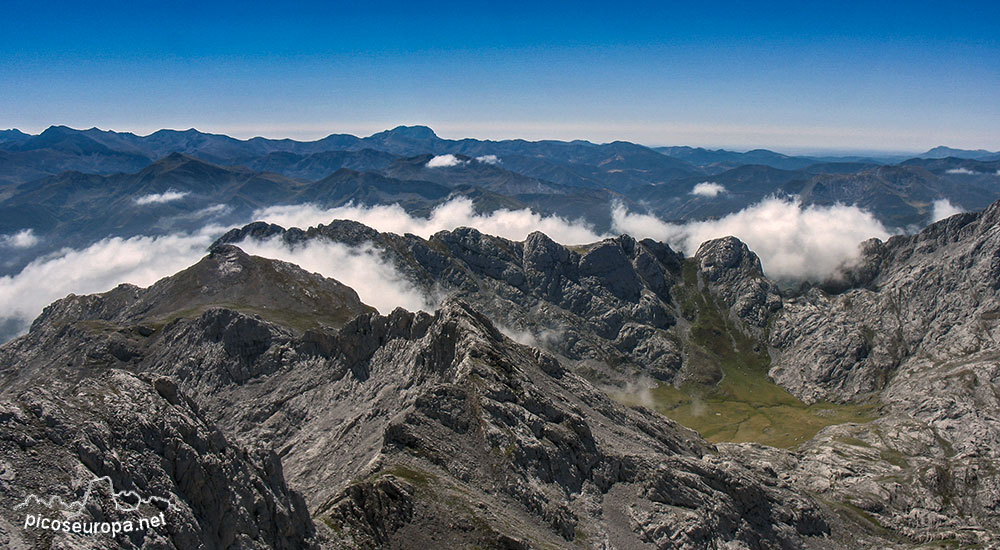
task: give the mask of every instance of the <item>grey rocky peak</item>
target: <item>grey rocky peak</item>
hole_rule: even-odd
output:
[[[778,285],[767,278],[756,255],[734,237],[705,242],[693,259],[685,259],[662,244],[623,237],[585,246],[565,247],[537,233],[518,243],[463,230],[439,233],[429,240],[379,233],[346,221],[281,236],[286,239],[321,238],[352,244],[371,243],[419,286],[458,296],[526,342],[546,348],[570,369],[592,380],[628,385],[629,376],[648,376],[671,382],[682,391],[711,397],[710,410],[727,411],[724,399],[735,399],[727,378],[760,377],[747,390],[774,394],[740,401],[752,408],[790,403],[806,424],[826,417],[844,420],[822,422],[789,450],[737,443],[720,446],[721,455],[732,455],[763,475],[782,464],[781,476],[797,489],[841,506],[836,513],[863,527],[857,540],[880,540],[889,532],[908,541],[947,540],[989,545],[998,519],[991,505],[1000,494],[997,486],[974,472],[997,468],[998,409],[995,371],[998,270],[995,259],[998,204],[981,213],[961,214],[932,225],[916,235],[861,242],[859,258],[834,280],[805,287],[783,298]],[[565,327],[556,343],[537,337],[558,323]],[[609,370],[609,346],[627,360]],[[783,425],[774,420],[758,437],[778,441],[766,433]],[[854,422],[838,411],[856,411]],[[652,357],[669,358],[666,364],[648,360]],[[694,418],[688,425],[713,425]],[[649,335],[663,334],[662,345]],[[691,403],[684,415],[699,410]]]
[[[1000,486],[993,475],[1000,459],[1000,409],[997,356],[1000,271],[997,267],[999,203],[982,212],[959,214],[931,225],[917,234],[864,243],[862,261],[847,277],[854,285],[833,295],[817,287],[787,303],[773,322],[770,338],[776,356],[771,373],[775,380],[805,400],[866,401],[879,408],[879,418],[867,424],[829,427],[803,447],[795,473],[807,486],[853,504],[884,527],[917,540],[952,540],[970,544],[996,544],[1000,521],[995,504],[1000,501]]]
[[[538,232],[517,243],[463,227],[424,238],[380,232],[349,220],[299,230],[258,223],[227,233],[201,262],[146,289],[125,285],[104,294],[66,297],[47,308],[27,335],[0,347],[1,500],[12,503],[46,487],[46,475],[72,488],[73,474],[110,475],[120,487],[152,488],[185,502],[168,537],[143,544],[180,548],[195,538],[207,547],[425,548],[916,548],[999,544],[1000,417],[998,203],[981,213],[956,215],[913,235],[862,243],[860,257],[836,279],[783,295],[749,247],[732,237],[708,241],[689,259],[661,243],[622,236],[583,246],[565,246]],[[248,239],[276,239],[294,248],[315,239],[374,248],[417,288],[440,299],[434,312],[375,312],[344,284],[286,263],[246,255],[237,245]],[[0,535],[21,546],[32,544],[4,515]],[[188,479],[192,466],[218,475]],[[178,469],[176,448],[184,448],[187,462]]]
[[[721,456],[695,433],[647,409],[625,408],[544,351],[514,343],[468,303],[449,298],[434,315],[397,310],[386,316],[362,311],[346,323],[299,331],[274,308],[252,313],[221,307],[175,312],[166,323],[156,322],[167,303],[184,303],[190,269],[147,289],[120,288],[103,295],[67,298],[53,306],[28,334],[0,349],[1,398],[11,400],[6,421],[38,426],[7,429],[9,450],[20,462],[4,465],[17,482],[2,484],[0,498],[12,502],[71,471],[115,475],[122,486],[159,489],[187,503],[192,511],[171,518],[180,526],[164,546],[180,548],[197,539],[206,546],[362,548],[440,545],[490,548],[535,547],[698,548],[718,546],[785,548],[824,538],[832,529],[819,503]],[[293,288],[331,287],[332,281],[279,262],[247,256],[232,247],[216,247],[195,271],[249,261],[271,276],[271,294],[280,297]],[[614,240],[600,246],[612,247],[608,267],[628,258],[632,240]],[[254,518],[218,514],[219,509],[254,510]],[[194,475],[175,446],[183,443],[185,461],[207,461]],[[327,308],[350,308],[354,295],[344,294]],[[251,277],[230,281],[248,292],[257,281]],[[94,427],[75,428],[92,416],[104,419]],[[109,314],[116,299],[128,314]],[[48,392],[39,406],[27,396]],[[38,441],[54,450],[38,454]],[[102,439],[84,439],[95,428]]]
[[[764,276],[760,260],[746,245],[735,237],[730,236],[705,242],[699,248],[695,256],[701,279],[734,315],[753,327],[764,327],[774,312],[781,308],[782,302],[777,286]]]
[[[430,298],[443,292],[467,301],[519,340],[539,344],[569,361],[580,363],[596,377],[612,381],[641,371],[658,379],[671,380],[682,364],[681,352],[675,340],[668,336],[668,329],[675,324],[676,309],[669,291],[680,276],[681,256],[666,245],[650,240],[636,241],[627,235],[582,247],[565,247],[541,233],[533,233],[521,243],[464,228],[440,232],[425,240],[413,235],[383,234],[356,222],[340,220],[304,230],[270,231],[266,238],[278,238],[293,247],[310,239],[321,239],[353,246],[371,244]],[[218,240],[214,246],[253,238],[260,225],[232,231]]]
[[[627,235],[580,247],[565,247],[541,233],[531,233],[523,243],[491,236],[470,228],[442,231],[425,240],[416,236],[381,233],[356,222],[339,220],[305,230],[269,231],[266,238],[277,238],[291,246],[316,238],[353,246],[371,245],[430,298],[442,293],[464,299],[521,341],[540,345],[569,361],[580,364],[597,378],[616,382],[640,372],[658,379],[671,380],[683,364],[679,343],[667,333],[676,321],[676,310],[670,291],[680,276],[682,256],[664,244],[650,240],[636,241]],[[239,243],[255,236],[260,224],[229,232],[214,245]]]

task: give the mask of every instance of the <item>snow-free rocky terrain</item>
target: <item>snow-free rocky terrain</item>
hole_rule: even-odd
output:
[[[1000,202],[983,212],[956,215],[911,236],[864,242],[862,259],[834,280],[791,290],[767,279],[757,257],[734,237],[707,242],[689,259],[658,242],[621,237],[582,247],[563,247],[539,232],[518,243],[461,228],[425,239],[380,233],[357,223],[340,221],[303,231],[255,223],[222,237],[199,263],[144,290],[127,284],[101,295],[65,297],[46,308],[27,334],[0,348],[0,546],[15,548],[728,548],[990,548],[1000,544],[1000,298]],[[281,239],[296,247],[317,239],[354,245],[369,243],[428,297],[442,297],[434,313],[396,311],[380,316],[348,287],[290,264],[248,255],[238,246],[249,239]],[[168,528],[113,538],[24,530],[12,508],[31,493],[78,498],[83,483],[109,475],[116,489],[170,497]]]

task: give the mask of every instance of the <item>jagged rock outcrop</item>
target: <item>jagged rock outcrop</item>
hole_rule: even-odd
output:
[[[782,463],[780,475],[799,490],[821,494],[876,539],[893,532],[903,547],[927,539],[992,544],[1000,493],[989,472],[996,471],[998,442],[997,319],[1000,266],[996,228],[1000,206],[994,205],[981,214],[961,214],[931,226],[916,235],[862,243],[860,257],[837,278],[782,297],[777,285],[765,278],[758,258],[741,242],[730,237],[705,243],[694,258],[690,281],[682,281],[682,257],[649,254],[658,261],[644,265],[629,250],[652,250],[647,241],[632,249],[621,239],[587,247],[565,248],[533,234],[525,243],[509,243],[468,232],[441,233],[428,241],[382,234],[346,221],[301,232],[271,228],[269,233],[293,244],[309,238],[324,238],[349,244],[375,243],[404,273],[428,289],[437,284],[475,304],[501,324],[514,325],[539,310],[543,325],[558,311],[598,320],[588,327],[594,336],[620,344],[641,373],[650,323],[636,321],[636,302],[653,295],[672,317],[661,329],[678,356],[660,379],[718,385],[725,373],[697,366],[695,359],[706,362],[692,338],[728,327],[703,323],[688,329],[703,312],[692,310],[692,284],[708,293],[730,316],[733,328],[744,333],[752,350],[770,354],[770,377],[823,415],[823,401],[865,403],[872,422],[827,427],[795,451],[726,445],[722,453],[739,456],[760,473]],[[558,351],[575,371],[594,377],[587,361],[608,361],[600,346],[575,348],[565,342]],[[567,287],[597,283],[610,309],[584,309]],[[632,270],[614,268],[623,265],[617,253],[631,259]],[[528,298],[535,310],[518,309]],[[639,264],[655,268],[644,276]],[[724,337],[707,345],[722,348]],[[229,239],[237,242],[244,237],[237,231]],[[581,319],[565,316],[579,327]],[[612,341],[609,327],[618,327]]]
[[[817,287],[785,306],[772,331],[771,343],[782,352],[771,373],[775,379],[805,399],[859,400],[884,390],[897,373],[919,358],[938,364],[996,349],[998,341],[995,311],[999,311],[1000,269],[994,253],[1000,246],[996,230],[1000,205],[995,204],[982,213],[960,214],[929,226],[916,235],[895,237],[884,243],[872,240],[864,244],[864,253],[858,265],[847,271],[846,279],[857,285],[832,296]]]
[[[981,213],[965,213],[943,220],[914,235],[863,243],[861,260],[839,281],[787,301],[773,322],[770,337],[776,356],[771,372],[774,379],[804,400],[869,401],[879,404],[880,418],[868,424],[835,426],[823,430],[800,451],[792,473],[805,488],[851,503],[879,525],[914,540],[947,540],[989,545],[1000,543],[993,534],[1000,530],[1000,485],[993,474],[1000,463],[1000,345],[998,264],[1000,203]]]
[[[111,399],[111,387],[75,404],[81,414],[112,414],[105,437],[81,455],[79,472],[118,472],[125,486],[160,487],[176,479],[176,494],[194,509],[185,531],[208,547],[267,542],[274,546],[316,543],[327,547],[414,547],[432,545],[465,545],[487,548],[581,547],[604,548],[786,548],[821,542],[836,528],[820,503],[716,454],[698,435],[649,410],[623,407],[543,351],[516,344],[501,334],[486,317],[461,300],[447,300],[434,315],[396,310],[386,317],[363,311],[337,329],[332,321],[302,331],[289,326],[280,309],[254,305],[259,313],[232,310],[205,299],[193,310],[162,317],[175,287],[182,305],[189,271],[146,289],[123,287],[92,297],[71,296],[52,305],[25,336],[0,348],[1,397],[29,395],[59,379],[70,395],[101,380],[130,381],[129,391]],[[232,272],[226,265],[258,266],[274,296],[339,287],[319,276],[222,246],[196,266],[195,272]],[[195,451],[187,460],[232,449],[275,449],[245,452],[201,466],[204,479],[142,467],[131,455],[147,456],[152,465],[178,460],[168,446],[158,455],[159,440],[172,441],[171,414],[186,414],[198,428],[180,431]],[[627,241],[617,241],[577,278],[597,277],[606,266],[631,265]],[[256,516],[252,519],[211,515],[221,507],[212,498]],[[35,486],[20,482],[3,484],[5,498],[16,499]],[[324,311],[354,308],[350,293],[323,304]],[[57,451],[40,458],[41,467],[55,468],[61,439],[48,436]],[[65,422],[66,411],[52,407],[50,423]],[[21,463],[10,465],[16,480],[27,468]],[[607,289],[609,295],[630,293],[626,285]],[[303,500],[316,522],[303,521]],[[232,285],[255,284],[253,278],[232,280]],[[218,531],[218,540],[196,529]]]
[[[245,546],[315,544],[328,547],[627,548],[912,548],[924,543],[996,545],[1000,522],[1000,416],[998,204],[982,213],[957,215],[912,236],[863,243],[861,258],[836,280],[783,296],[746,245],[731,237],[705,242],[694,258],[685,259],[662,244],[625,236],[579,247],[563,247],[539,232],[518,243],[463,228],[424,239],[380,233],[351,221],[296,231],[259,223],[228,233],[201,263],[146,290],[125,285],[102,295],[69,297],[48,307],[27,335],[0,348],[0,395],[23,412],[0,417],[4,423],[25,416],[30,399],[43,399],[49,419],[5,429],[0,498],[15,499],[37,486],[17,481],[26,467],[22,455],[41,443],[53,449],[40,460],[54,471],[106,472],[125,486],[162,487],[188,504],[178,536],[207,541],[206,548],[236,540]],[[810,440],[782,449],[751,443],[708,444],[700,436],[647,409],[622,407],[585,378],[624,383],[642,374],[677,383],[667,396],[692,415],[704,414],[690,396],[723,401],[749,389],[737,406],[776,415],[838,415],[838,402],[855,401],[858,422],[820,423]],[[397,311],[379,316],[344,285],[286,264],[249,256],[230,243],[273,237],[297,247],[311,238],[375,247],[421,290],[448,294],[434,314]],[[154,442],[179,438],[196,451],[189,462],[225,481],[203,497],[205,482],[178,481]],[[70,432],[55,428],[92,410],[108,427],[102,437],[69,449]],[[218,509],[253,500],[255,516],[237,517],[224,531]],[[24,544],[9,517],[1,535]],[[143,399],[111,398],[117,388],[129,388]],[[185,421],[151,422],[144,410]],[[548,351],[516,344],[504,332]],[[73,425],[80,439],[92,429]]]
[[[5,548],[26,549],[58,544],[59,548],[314,548],[314,527],[301,495],[287,488],[279,459],[271,450],[234,444],[170,379],[112,369],[95,368],[93,372],[31,384],[16,394],[5,391],[0,404],[0,461],[4,470],[0,486],[0,504],[5,512],[0,519],[0,538]],[[57,496],[68,502],[80,499],[88,482],[108,475],[115,491],[135,491],[141,498],[156,497],[171,501],[164,511],[168,527],[124,535],[54,534],[43,530],[22,528],[26,513],[14,510],[31,493],[46,499]],[[138,516],[111,506],[99,506],[82,515],[86,521],[136,521]],[[36,511],[48,517],[61,518],[57,509],[43,507]]]
[[[776,285],[764,276],[759,258],[743,243],[734,237],[726,237],[705,242],[699,248],[695,256],[701,279],[732,313],[739,319],[754,327],[761,328],[765,326],[773,313],[782,307],[782,300]]]
[[[541,346],[570,361],[580,363],[579,368],[593,378],[616,382],[633,378],[638,373],[670,382],[684,363],[680,343],[668,333],[676,323],[677,309],[669,292],[680,276],[682,256],[664,244],[648,239],[640,241],[624,236],[583,247],[564,247],[538,231],[519,243],[466,228],[441,232],[426,240],[415,236],[381,233],[356,222],[340,220],[303,231],[258,223],[225,234],[214,246],[254,239],[279,238],[292,247],[315,238],[352,246],[373,245],[428,297],[443,293],[466,300],[522,342]]]

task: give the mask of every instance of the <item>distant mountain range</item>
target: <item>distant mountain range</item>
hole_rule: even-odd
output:
[[[459,196],[470,199],[479,213],[528,208],[538,213],[585,220],[600,232],[611,230],[613,204],[675,222],[726,216],[770,196],[797,197],[805,204],[855,204],[870,210],[887,226],[901,229],[929,223],[935,201],[946,200],[957,209],[980,209],[1000,197],[1000,154],[938,147],[916,158],[832,157],[791,156],[761,149],[743,153],[687,147],[650,148],[629,142],[550,141],[442,139],[426,126],[402,126],[364,138],[339,133],[311,142],[257,138],[246,140],[195,131],[161,130],[146,136],[95,129],[80,130],[56,125],[35,136],[11,129],[0,132],[0,237],[31,229],[40,243],[23,249],[7,247],[0,274],[13,274],[37,256],[67,246],[83,246],[106,237],[160,234],[198,229],[203,223],[244,224],[256,209],[277,205],[312,203],[319,206],[399,204],[412,215],[427,216],[435,207]]]
[[[992,152],[980,149],[978,150],[969,150],[957,149],[944,146],[938,146],[918,156],[919,158],[932,159],[937,159],[950,157],[986,161],[993,161],[1000,160],[1000,152]]]

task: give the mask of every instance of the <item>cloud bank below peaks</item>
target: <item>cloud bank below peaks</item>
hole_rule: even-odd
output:
[[[585,244],[598,241],[609,236],[595,231],[591,225],[581,220],[572,221],[558,216],[544,216],[528,210],[498,210],[488,214],[476,213],[472,201],[464,197],[453,199],[434,208],[428,218],[413,217],[398,205],[358,206],[354,205],[332,208],[322,208],[311,204],[267,207],[254,212],[254,219],[283,226],[305,228],[327,223],[336,219],[347,219],[359,222],[379,231],[400,234],[410,233],[427,239],[436,232],[471,226],[483,233],[518,241],[524,240],[531,232],[541,231],[557,242],[565,244]]]
[[[960,213],[965,212],[962,208],[953,204],[948,199],[940,199],[933,202],[931,215],[933,223]]]
[[[794,200],[771,198],[716,220],[671,224],[651,215],[630,212],[621,204],[613,206],[613,232],[663,241],[691,256],[702,242],[729,235],[738,237],[760,256],[765,272],[772,278],[822,280],[834,275],[839,267],[857,258],[859,243],[871,237],[886,239],[891,234],[871,213],[853,206],[805,206]],[[107,238],[81,249],[66,249],[37,258],[16,275],[0,277],[0,343],[23,331],[47,304],[70,293],[81,294],[106,291],[123,282],[146,286],[193,264],[206,254],[208,245],[227,228],[207,224],[201,231],[153,237],[145,236]],[[255,211],[254,219],[291,227],[306,228],[339,219],[351,219],[383,232],[410,233],[427,238],[440,231],[470,226],[484,233],[520,241],[536,230],[565,245],[592,243],[608,237],[583,221],[542,215],[526,210],[500,210],[487,214],[476,213],[471,200],[459,197],[436,207],[426,219],[409,215],[399,205],[320,207],[313,205],[274,206]],[[279,241],[247,241],[239,243],[248,253],[288,261],[337,280],[355,289],[363,301],[386,313],[396,308],[433,310],[439,299],[419,290],[370,246],[355,247],[315,240],[291,248]],[[951,204],[935,205],[935,218],[955,208]]]
[[[236,244],[248,254],[290,262],[306,270],[333,278],[355,290],[363,302],[376,308],[384,316],[397,307],[402,307],[410,311],[434,311],[436,302],[423,294],[403,276],[371,246],[351,247],[343,244],[317,239],[291,247],[278,238],[264,240],[248,239]]]
[[[117,237],[104,239],[82,249],[64,249],[34,260],[16,275],[0,277],[0,343],[25,330],[33,319],[50,303],[71,293],[84,294],[107,291],[124,282],[146,286],[188,267],[205,255],[207,247],[225,229],[213,226],[192,234],[179,234],[155,237],[141,236],[126,238]]]
[[[798,200],[769,198],[744,209],[715,220],[689,222],[685,224],[671,224],[651,215],[631,213],[620,204],[613,207],[613,226],[616,231],[627,233],[637,238],[650,238],[666,242],[689,256],[695,254],[700,244],[706,241],[727,236],[735,236],[744,242],[760,257],[764,271],[769,277],[786,280],[823,280],[836,274],[839,267],[858,259],[860,242],[873,237],[886,240],[891,234],[871,213],[858,207],[839,204],[831,206],[803,206]]]
[[[773,278],[788,280],[821,280],[834,276],[839,268],[857,259],[861,242],[870,238],[885,239],[892,235],[873,214],[858,207],[839,204],[831,206],[804,206],[796,199],[769,198],[720,219],[676,224],[666,222],[656,216],[631,212],[621,204],[613,206],[613,232],[626,233],[638,239],[649,238],[668,243],[690,257],[704,241],[731,235],[743,240],[761,259],[765,272]],[[326,209],[312,205],[276,206],[259,210],[254,214],[256,219],[288,227],[306,228],[339,219],[354,220],[382,232],[410,233],[427,239],[436,232],[464,226],[473,227],[484,233],[519,241],[534,231],[540,231],[562,244],[584,244],[599,241],[612,235],[598,232],[585,222],[553,216],[543,216],[527,210],[499,210],[489,214],[477,214],[470,199],[456,198],[435,208],[427,219],[408,215],[399,205],[363,207],[355,205]],[[320,271],[325,275],[340,279],[335,273]]]

